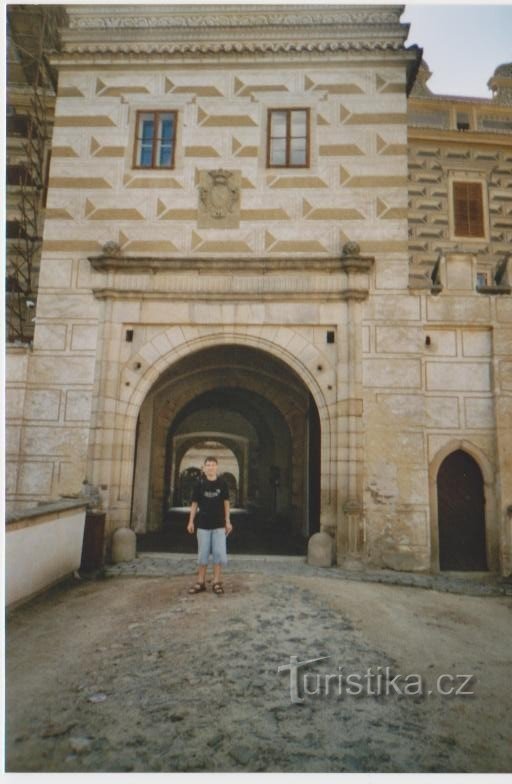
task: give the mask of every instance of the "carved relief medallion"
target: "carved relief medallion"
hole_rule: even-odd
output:
[[[238,228],[240,220],[240,171],[229,171],[222,169],[203,171],[199,172],[199,199],[198,228]]]

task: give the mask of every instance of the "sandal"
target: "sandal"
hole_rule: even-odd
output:
[[[196,594],[202,592],[206,590],[206,586],[205,583],[201,583],[197,582],[195,585],[190,588],[189,587],[188,593],[191,594]]]
[[[212,591],[216,594],[219,595],[224,593],[224,589],[222,583],[216,582],[218,583],[213,583],[212,587]]]

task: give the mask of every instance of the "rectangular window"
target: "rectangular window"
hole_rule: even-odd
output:
[[[309,167],[309,109],[277,109],[268,111],[268,140],[267,167]]]
[[[487,272],[477,272],[477,287],[487,287],[489,284],[489,277]]]
[[[137,122],[135,146],[135,158],[134,167],[139,168],[174,168],[177,112],[148,112],[138,111],[137,116]]]
[[[27,234],[24,227],[18,219],[12,220],[6,220],[6,239],[28,239]]]
[[[30,171],[25,164],[8,164],[6,168],[6,181],[7,185],[22,185],[31,186],[34,184]]]
[[[7,136],[28,138],[31,130],[31,123],[30,118],[26,115],[20,115],[15,113],[7,116],[6,126]]]
[[[476,238],[485,237],[484,222],[484,212],[482,183],[476,182],[453,182],[453,199],[454,221],[454,230],[455,236],[462,237]]]
[[[468,113],[464,112],[457,112],[456,117],[456,126],[458,130],[464,131],[470,129],[470,117]]]

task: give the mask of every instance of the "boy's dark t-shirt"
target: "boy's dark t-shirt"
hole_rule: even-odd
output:
[[[210,481],[206,478],[202,478],[197,481],[193,491],[192,502],[198,503],[197,527],[210,530],[217,528],[223,528],[225,524],[225,518],[224,501],[229,499],[229,492],[227,484],[224,480],[220,478]]]

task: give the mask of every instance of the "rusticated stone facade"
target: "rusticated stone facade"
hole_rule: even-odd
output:
[[[10,499],[19,505],[79,492],[84,478],[99,488],[110,531],[129,524],[140,534],[161,529],[166,511],[182,497],[178,485],[187,450],[214,441],[231,454],[240,505],[289,522],[291,532],[306,539],[319,530],[334,539],[337,562],[422,570],[443,568],[438,476],[446,456],[462,451],[479,466],[486,503],[482,522],[484,569],[511,571],[512,437],[511,343],[512,305],[504,255],[510,247],[511,132],[430,130],[407,118],[433,100],[429,95],[407,98],[419,63],[420,50],[403,46],[407,34],[399,6],[275,6],[70,6],[60,54],[54,58],[59,78],[34,347],[30,353],[12,354]],[[483,243],[463,245],[450,236],[450,171],[465,172],[469,164],[485,184],[490,217]],[[307,112],[307,155],[300,166],[271,164],[271,112]],[[146,113],[174,122],[172,166],[140,166],[137,118]],[[484,113],[510,118],[510,109],[487,101]]]

